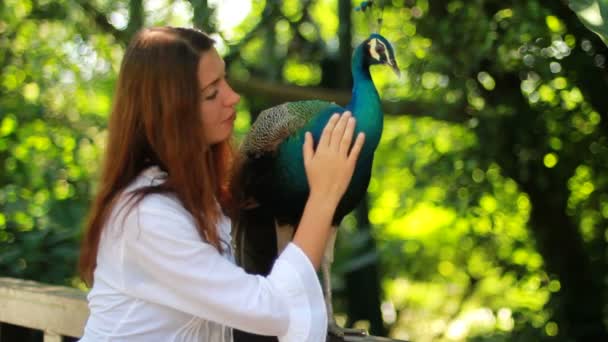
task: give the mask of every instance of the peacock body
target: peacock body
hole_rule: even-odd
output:
[[[310,131],[316,143],[332,114],[350,111],[357,120],[355,135],[360,132],[365,132],[366,139],[351,182],[335,214],[333,222],[337,226],[344,216],[353,210],[366,193],[371,174],[374,152],[379,142],[383,127],[383,116],[380,98],[371,77],[369,66],[375,63],[369,59],[367,51],[373,43],[392,56],[392,49],[388,41],[378,34],[374,34],[353,52],[352,69],[354,83],[351,101],[345,108],[331,102],[316,100],[289,102],[268,109],[262,112],[252,126],[242,145],[242,151],[245,158],[242,175],[245,180],[244,189],[245,197],[254,199],[259,205],[272,207],[276,221],[280,224],[297,224],[301,216],[309,191],[303,160],[302,149],[305,132]],[[386,56],[387,60],[391,60],[394,66],[394,58]]]
[[[241,192],[236,197],[249,204],[242,209],[236,222],[237,257],[246,270],[255,273],[267,274],[277,254],[275,228],[287,226],[296,227],[301,217],[309,192],[302,151],[306,131],[311,132],[316,145],[326,124],[334,113],[342,113],[348,109],[356,119],[355,137],[360,131],[364,133],[366,138],[348,188],[338,206],[331,225],[337,227],[345,215],[352,211],[366,194],[370,179],[375,151],[381,138],[383,127],[383,116],[380,97],[371,77],[370,65],[381,64],[391,66],[395,72],[399,73],[391,44],[379,34],[372,34],[354,50],[351,65],[353,84],[351,101],[344,108],[332,102],[316,100],[289,102],[264,110],[254,122],[241,147],[243,162],[240,172],[235,181],[235,188]],[[330,305],[327,312],[332,314]],[[323,277],[328,278],[328,270]]]

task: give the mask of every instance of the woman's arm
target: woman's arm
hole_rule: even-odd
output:
[[[332,220],[338,204],[345,192],[352,177],[356,162],[364,142],[364,135],[360,132],[351,150],[351,145],[355,124],[355,120],[349,111],[341,115],[334,114],[324,129],[315,152],[313,149],[312,135],[307,132],[303,148],[304,158],[304,163],[310,187],[310,194],[293,241],[308,257],[315,268],[319,268],[329,234]]]
[[[290,244],[276,261],[268,277],[249,274],[223,256],[210,244],[201,242],[193,223],[185,214],[181,215],[171,201],[161,195],[148,195],[140,204],[130,211],[123,225],[115,227],[115,231],[123,237],[120,241],[108,241],[111,245],[102,244],[100,261],[120,270],[111,274],[103,274],[104,267],[95,272],[97,277],[118,279],[119,291],[144,301],[172,308],[176,310],[255,334],[278,336],[280,341],[294,341],[315,342],[323,340],[326,334],[327,320],[322,293],[315,270],[306,255],[296,245]]]

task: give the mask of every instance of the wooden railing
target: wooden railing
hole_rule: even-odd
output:
[[[26,280],[0,277],[0,323],[7,323],[13,325],[42,331],[44,342],[63,342],[65,337],[78,337],[82,336],[85,323],[89,314],[85,293],[76,289],[63,286],[50,285]],[[338,338],[328,336],[327,342],[338,342],[349,341],[366,342],[399,341],[382,337],[368,336]],[[2,332],[0,330],[0,342],[5,342]]]
[[[64,336],[75,337],[82,336],[84,326],[89,314],[85,293],[73,288],[43,284],[37,282],[11,278],[0,278],[0,322],[42,331],[44,338],[44,342],[62,342]]]

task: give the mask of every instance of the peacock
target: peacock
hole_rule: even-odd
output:
[[[303,160],[302,148],[305,132],[311,131],[316,145],[325,126],[332,114],[350,111],[357,121],[355,133],[364,132],[366,138],[350,184],[337,208],[332,223],[333,229],[321,267],[325,298],[329,322],[328,332],[341,336],[348,330],[338,327],[334,319],[331,298],[330,270],[337,228],[344,217],[353,210],[366,194],[371,175],[374,153],[380,140],[383,128],[383,114],[380,97],[370,74],[370,65],[387,65],[399,76],[400,72],[396,62],[393,48],[387,39],[377,33],[373,33],[354,49],[351,66],[353,79],[352,97],[350,103],[344,107],[327,101],[311,100],[284,103],[261,112],[243,141],[240,150],[243,161],[234,181],[234,188],[240,191],[237,197],[244,203],[235,221],[237,260],[249,273],[267,274],[279,252],[293,236],[295,228],[300,220],[308,195],[309,190]],[[248,341],[256,340],[249,336]]]

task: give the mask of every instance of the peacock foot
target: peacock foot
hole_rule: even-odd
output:
[[[349,338],[354,337],[364,337],[369,335],[366,330],[360,329],[344,328],[339,326],[334,322],[330,322],[328,326],[328,334],[339,338],[349,342]]]

